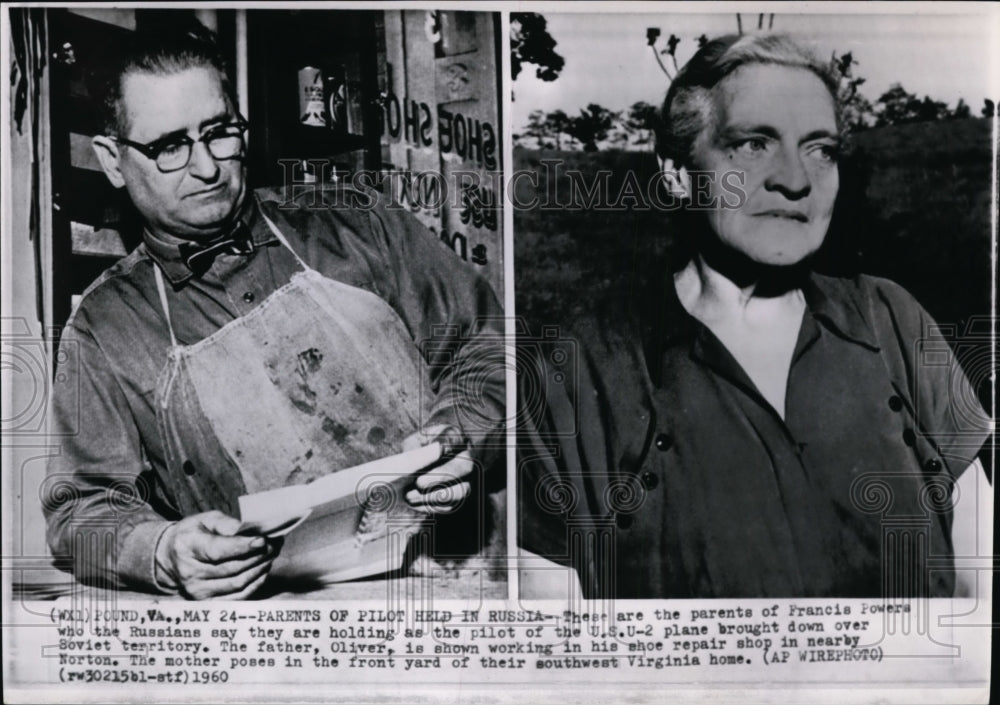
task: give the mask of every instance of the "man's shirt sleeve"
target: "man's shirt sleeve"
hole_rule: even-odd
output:
[[[466,265],[409,212],[375,206],[369,212],[373,238],[384,251],[386,266],[381,282],[422,353],[436,398],[422,426],[445,424],[457,428],[469,439],[481,460],[494,454],[485,450],[502,444],[505,424],[505,374],[503,312],[497,296],[485,279]]]
[[[75,327],[71,320],[62,337],[52,397],[52,431],[60,441],[60,452],[50,460],[42,501],[47,523],[47,539],[54,556],[73,560],[73,574],[82,582],[101,585],[155,589],[154,548],[169,523],[147,504],[151,489],[142,474],[143,464],[139,434],[124,395],[101,348],[91,335]]]

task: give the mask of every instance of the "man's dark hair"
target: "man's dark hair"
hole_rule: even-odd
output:
[[[183,31],[172,28],[166,31],[140,31],[131,36],[117,60],[113,62],[106,74],[100,77],[97,96],[101,131],[109,135],[127,135],[129,127],[121,100],[124,80],[129,74],[142,73],[161,76],[174,74],[191,68],[214,68],[220,73],[224,93],[233,107],[237,105],[234,88],[229,75],[229,67],[220,50],[214,33],[199,24]]]

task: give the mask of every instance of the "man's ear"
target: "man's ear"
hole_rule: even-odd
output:
[[[116,188],[122,188],[124,185],[124,179],[122,175],[119,163],[119,151],[117,143],[112,139],[106,136],[100,135],[92,137],[92,146],[105,174],[111,183]]]
[[[685,167],[677,169],[672,159],[658,157],[661,173],[670,193],[680,198],[691,199],[691,181],[688,173]]]

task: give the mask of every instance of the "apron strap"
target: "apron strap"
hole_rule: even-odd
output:
[[[170,313],[163,276],[159,266],[154,264],[154,274],[161,304],[165,317],[170,335],[172,345],[176,348],[178,344],[171,321]],[[264,214],[261,208],[260,213],[267,225],[274,235],[285,248],[289,250],[305,271],[313,271],[295,251],[271,219]]]
[[[177,342],[171,322],[170,312],[162,273],[158,265],[154,265],[154,274],[160,299],[161,305],[163,310],[173,347],[177,347]]]
[[[302,259],[290,245],[288,241],[270,218],[264,213],[262,207],[259,212],[270,229],[276,238],[280,241],[282,245],[292,253],[295,258],[305,271],[313,271],[311,267]]]

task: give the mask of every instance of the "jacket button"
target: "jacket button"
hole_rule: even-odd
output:
[[[247,291],[249,292],[244,293],[242,297],[243,301],[248,304],[253,303],[255,299],[255,296],[253,292]]]
[[[911,429],[908,428],[903,431],[903,440],[906,445],[912,447],[915,443],[916,437],[915,432]]]
[[[925,465],[925,469],[929,472],[934,473],[939,473],[942,469],[943,465],[940,459],[936,458],[932,458],[927,461]]]
[[[195,468],[193,464],[190,460],[185,460],[182,465],[183,472],[189,476],[193,476],[196,472]]]
[[[647,490],[654,490],[658,485],[659,479],[653,472],[645,471],[641,477],[642,486]]]
[[[903,405],[900,397],[896,395],[892,395],[888,400],[888,404],[891,410],[895,412],[901,411]]]
[[[617,513],[615,520],[616,526],[620,529],[625,530],[629,529],[633,525],[633,520],[631,516],[627,514]]]
[[[655,439],[655,446],[658,450],[662,451],[666,451],[670,449],[673,445],[673,441],[671,437],[665,434],[658,434]]]

